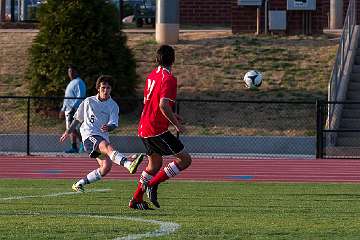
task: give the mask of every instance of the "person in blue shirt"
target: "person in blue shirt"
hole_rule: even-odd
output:
[[[65,116],[66,128],[67,130],[74,119],[74,115],[83,99],[86,98],[86,85],[84,81],[80,77],[79,73],[77,69],[74,65],[68,65],[68,76],[71,81],[69,83],[66,88],[65,93],[65,98],[63,102],[63,105],[59,114],[59,116],[62,120]],[[71,148],[65,151],[65,153],[75,153],[82,152],[82,144],[81,137],[79,129],[75,129],[75,130],[71,132],[70,143],[71,141]],[[79,139],[80,149],[78,148],[77,143],[77,139]],[[68,99],[73,98],[75,99]]]

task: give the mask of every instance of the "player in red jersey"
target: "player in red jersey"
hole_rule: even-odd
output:
[[[171,46],[163,45],[157,50],[156,61],[158,65],[149,75],[146,80],[144,91],[144,106],[138,129],[138,134],[144,143],[148,157],[148,164],[146,168],[142,173],[139,180],[137,188],[132,199],[129,204],[130,208],[145,210],[150,209],[147,203],[142,199],[145,192],[153,205],[159,208],[160,206],[157,200],[157,193],[158,185],[170,178],[175,176],[191,165],[191,157],[184,149],[184,147],[180,140],[175,137],[168,129],[171,123],[179,133],[183,133],[185,129],[181,122],[180,116],[173,112],[177,90],[177,79],[172,75],[171,68],[175,60],[175,51]],[[162,169],[163,156],[173,155],[177,159],[170,163]]]

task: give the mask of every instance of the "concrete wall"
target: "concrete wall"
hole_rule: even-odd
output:
[[[181,138],[188,152],[193,153],[232,154],[269,155],[315,155],[316,143],[314,137],[271,137],[267,136],[227,137],[192,136],[185,136]],[[61,153],[70,146],[67,144],[60,144],[58,141],[60,136],[56,135],[31,135],[30,140],[30,150],[31,154],[45,153],[43,152]],[[26,153],[26,135],[17,134],[2,134],[0,137],[0,153]],[[145,150],[141,141],[138,137],[130,136],[111,136],[110,142],[120,151],[128,153],[139,152],[144,152]]]
[[[329,85],[328,92],[328,96],[335,94],[336,98],[334,99],[328,98],[329,101],[346,101],[346,98],[348,90],[349,82],[351,77],[352,71],[353,66],[357,52],[359,35],[359,26],[355,26],[353,33],[352,39],[348,39],[348,42],[344,41],[344,46],[348,46],[349,50],[347,54],[347,58],[345,60],[342,78],[337,80],[340,82],[338,87],[333,90],[337,92],[331,93]],[[334,111],[332,116],[328,115],[327,124],[328,129],[338,129],[341,121],[344,104],[336,104],[333,105]],[[327,136],[327,146],[334,146],[337,141],[337,133],[328,133]]]

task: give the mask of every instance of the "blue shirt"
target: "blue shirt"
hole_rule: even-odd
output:
[[[69,97],[84,98],[86,97],[86,85],[84,81],[79,77],[78,77],[74,79],[70,81],[70,82],[67,86],[65,92],[65,97]],[[69,110],[74,109],[76,110],[79,106],[83,99],[64,99],[63,105],[61,111],[71,111]]]

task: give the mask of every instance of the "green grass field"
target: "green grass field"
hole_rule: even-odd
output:
[[[171,181],[159,187],[159,200],[162,208],[151,211],[135,211],[126,206],[136,186],[136,181],[104,181],[89,186],[84,194],[71,194],[70,187],[73,181],[61,180],[17,180],[0,180],[0,239],[142,239],[149,235],[148,239],[277,239],[360,239],[360,187],[356,184],[316,184],[217,182],[193,182]]]

